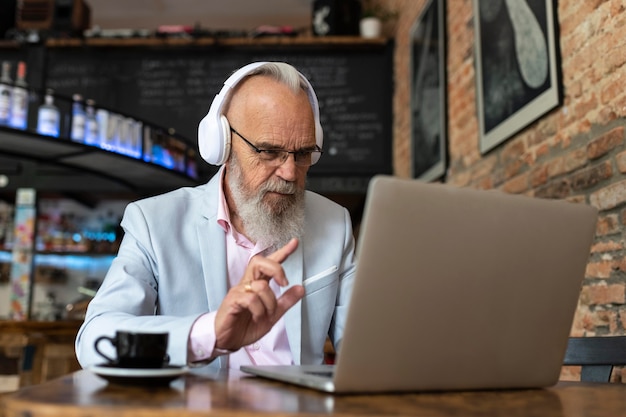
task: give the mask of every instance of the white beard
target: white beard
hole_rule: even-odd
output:
[[[295,183],[273,178],[264,183],[258,191],[247,189],[239,163],[233,153],[228,165],[229,174],[227,178],[228,184],[238,215],[243,223],[246,235],[251,241],[261,245],[268,246],[267,253],[273,252],[286,244],[293,238],[301,238],[304,233],[305,207],[304,202],[304,190],[297,187]],[[263,200],[268,191],[290,194],[290,197],[282,197],[278,204],[271,204]]]

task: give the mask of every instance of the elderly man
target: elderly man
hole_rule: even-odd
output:
[[[116,330],[139,329],[168,332],[170,336],[168,351],[171,364],[238,368],[245,364],[314,364],[323,362],[325,341],[328,336],[337,349],[340,343],[354,275],[354,241],[349,214],[346,209],[317,194],[305,190],[307,170],[321,155],[323,137],[316,95],[306,78],[290,65],[283,63],[252,63],[235,72],[225,83],[199,127],[199,149],[206,162],[223,166],[208,183],[194,188],[184,188],[129,204],[121,224],[125,233],[119,252],[89,308],[76,340],[77,357],[83,367],[105,362],[94,350],[94,341],[101,335],[113,335]]]

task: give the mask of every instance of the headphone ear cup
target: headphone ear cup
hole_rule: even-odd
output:
[[[217,165],[221,165],[225,163],[228,159],[230,153],[231,147],[232,137],[229,123],[225,115],[220,115],[220,125],[221,131],[219,135],[221,141],[217,141],[222,144],[221,155],[221,159],[217,163]]]
[[[231,91],[245,76],[258,67],[266,63],[264,62],[256,62],[247,65],[241,68],[231,75],[224,83],[223,87],[215,97],[206,116],[200,122],[198,128],[198,146],[201,157],[208,163],[214,165],[221,165],[225,163],[228,158],[230,152],[231,136],[229,124],[226,118],[222,114],[225,103],[227,100]]]
[[[200,122],[198,128],[198,146],[201,157],[210,164],[219,165],[221,160],[223,159],[223,142],[222,135],[223,129],[220,117],[216,110],[212,107],[204,118]],[[216,100],[221,99],[222,98],[216,98]]]
[[[229,123],[227,119],[224,115],[217,115],[210,113],[202,119],[199,125],[198,134],[199,141],[198,142],[200,154],[204,160],[213,165],[221,165],[225,163],[229,157],[231,145],[231,135]]]

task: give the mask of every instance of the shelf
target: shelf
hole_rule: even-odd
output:
[[[35,256],[44,258],[49,257],[64,257],[87,258],[93,259],[100,258],[114,258],[118,253],[100,252],[87,252],[65,251],[36,251]],[[11,262],[12,250],[7,248],[0,247],[0,263],[5,262]]]
[[[179,172],[127,156],[107,151],[100,148],[49,137],[42,136],[35,133],[0,127],[0,174],[9,176],[9,183],[4,190],[13,190],[23,187],[34,187],[39,190],[72,191],[125,191],[144,194],[154,191],[162,191],[199,184],[198,182]]]
[[[4,320],[0,320],[0,333],[33,332],[39,333],[44,332],[47,334],[51,333],[56,336],[62,335],[66,335],[74,337],[82,323],[82,320],[70,320],[48,321],[40,321],[30,320],[26,321]]]
[[[318,37],[308,36],[268,36],[232,37],[222,36],[188,37],[128,37],[124,38],[104,37],[76,38],[49,38],[44,41],[44,45],[49,48],[68,47],[162,47],[166,46],[179,47],[206,47],[217,46],[240,47],[244,46],[249,47],[283,46],[338,47],[361,47],[384,46],[389,42],[389,38],[365,38],[357,36],[323,36]],[[24,44],[13,40],[0,40],[0,48],[9,49],[19,49]]]
[[[94,37],[88,38],[48,39],[45,43],[46,47],[69,47],[98,46],[133,47],[137,46],[148,47],[174,46],[178,47],[189,46],[231,46],[235,47],[248,46],[289,45],[298,46],[321,46],[325,47],[340,46],[348,46],[352,47],[385,45],[389,40],[385,38],[364,38],[357,36],[330,36],[322,37],[300,36],[269,36],[247,37],[232,37],[208,36],[206,37],[139,37],[117,38]]]
[[[365,194],[370,178],[376,174],[389,174],[393,171],[391,146],[392,142],[393,40],[386,38],[367,39],[357,36],[236,36],[215,34],[190,37],[108,37],[48,38],[36,45],[22,44],[21,48],[13,41],[0,42],[0,49],[5,48],[10,61],[25,60],[31,68],[43,68],[41,74],[31,73],[30,86],[42,90],[52,88],[57,96],[71,97],[75,92],[92,99],[106,110],[132,115],[137,120],[175,129],[175,134],[183,138],[193,138],[193,146],[188,141],[189,149],[195,151],[198,121],[205,116],[207,107],[230,71],[247,62],[262,60],[283,60],[294,64],[310,77],[324,109],[321,119],[326,133],[324,146],[328,151],[323,160],[309,171],[308,189],[324,194]],[[145,167],[143,161],[117,155],[103,155],[100,148],[90,149],[77,144],[66,143],[67,147],[56,149],[60,156],[48,158],[28,150],[18,156],[28,159],[14,170],[37,172],[23,179],[53,192],[58,184],[73,175],[72,186],[65,191],[98,192],[132,190],[148,195],[193,183],[205,183],[218,169],[202,162],[198,156],[197,182],[153,165]],[[0,142],[0,172],[13,169],[2,158],[3,149]],[[20,53],[11,55],[11,48],[20,49]],[[29,168],[34,160],[37,166]]]

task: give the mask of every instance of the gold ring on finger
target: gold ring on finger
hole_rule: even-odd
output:
[[[250,282],[249,282],[244,285],[244,291],[247,292],[253,292],[253,290]]]

